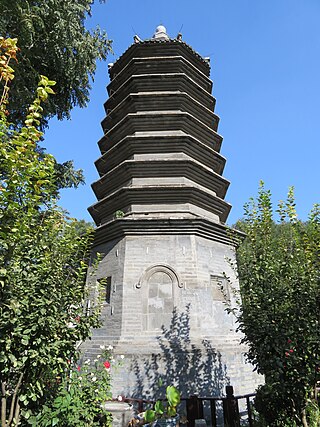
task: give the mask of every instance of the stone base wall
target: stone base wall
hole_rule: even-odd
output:
[[[241,336],[236,331],[235,318],[226,312],[227,306],[235,306],[235,293],[238,289],[236,275],[231,264],[235,261],[234,249],[229,245],[194,235],[160,235],[155,236],[127,236],[96,248],[102,255],[96,274],[96,279],[110,277],[111,289],[110,300],[104,304],[102,315],[103,326],[93,332],[92,340],[84,345],[86,356],[93,357],[99,350],[100,345],[113,345],[116,353],[125,355],[123,367],[113,375],[114,379],[113,394],[152,398],[159,393],[159,379],[166,385],[175,383],[184,394],[220,395],[224,393],[224,387],[228,384],[233,385],[236,394],[252,393],[263,379],[252,372],[252,366],[246,364],[243,354],[246,350],[240,343]]]
[[[149,343],[138,341],[115,342],[109,341],[109,345],[113,345],[115,358],[122,361],[121,365],[112,372],[113,383],[112,392],[114,397],[120,395],[128,397],[144,398],[152,400],[164,396],[166,386],[172,384],[176,385],[184,397],[196,394],[200,396],[221,396],[225,394],[225,385],[232,385],[236,394],[244,394],[254,392],[257,386],[263,382],[263,377],[256,374],[250,364],[246,363],[243,353],[245,349],[237,343],[222,346],[222,348],[215,348],[209,340],[196,341],[184,336],[177,336],[174,329],[168,329],[154,342]],[[85,357],[92,358],[101,351],[98,346],[85,349]],[[120,359],[119,355],[124,355],[124,360]]]

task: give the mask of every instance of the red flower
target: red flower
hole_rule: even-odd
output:
[[[81,368],[78,364],[77,369],[79,373],[81,369]]]
[[[292,342],[291,339],[288,339],[287,342],[288,343],[290,344]]]
[[[290,349],[289,352],[292,353],[295,351],[292,349]]]
[[[289,352],[285,352],[285,356],[287,357],[291,354]]]
[[[112,366],[111,365],[109,361],[105,361],[103,364],[106,369],[108,369]]]

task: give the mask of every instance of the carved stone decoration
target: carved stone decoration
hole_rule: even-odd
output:
[[[170,266],[166,264],[156,264],[158,265],[153,265],[148,267],[142,275],[139,281],[135,287],[140,288],[150,280],[150,278],[153,274],[161,272],[162,273],[167,274],[170,278],[173,284],[175,284],[179,287],[183,286],[180,282],[178,275],[174,269]]]
[[[165,265],[155,265],[146,269],[139,282],[139,286],[142,290],[142,297],[143,311],[142,328],[146,331],[155,331],[168,326],[170,322],[173,310],[177,302],[177,290],[179,287],[179,281],[178,276],[172,267]]]

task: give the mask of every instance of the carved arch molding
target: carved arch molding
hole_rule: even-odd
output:
[[[183,285],[183,284],[180,280],[178,275],[174,269],[170,266],[165,264],[156,264],[158,265],[153,265],[147,268],[136,285],[136,288],[140,289],[142,287],[148,283],[151,277],[152,276],[156,273],[162,273],[166,274],[171,278],[173,286],[177,286],[182,289]]]
[[[178,295],[178,291],[182,284],[181,283],[177,274],[173,268],[167,265],[153,265],[146,269],[138,283],[136,288],[141,289],[142,293],[143,321],[143,330],[150,331],[157,331],[163,326],[169,326],[172,318],[173,309],[176,304]]]

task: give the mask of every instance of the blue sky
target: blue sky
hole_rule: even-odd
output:
[[[72,120],[62,122],[52,119],[45,136],[45,146],[60,162],[73,159],[76,167],[84,170],[87,184],[75,190],[63,190],[60,203],[73,216],[79,219],[91,220],[86,208],[96,201],[90,185],[98,176],[93,163],[100,156],[97,144],[102,135],[100,123],[104,116],[103,103],[107,98],[106,87],[108,83],[107,62],[114,62],[133,41],[134,33],[144,39],[151,37],[157,25],[164,24],[170,37],[175,37],[181,28],[183,40],[189,44],[200,54],[211,58],[211,78],[214,82],[213,95],[217,98],[216,112],[220,117],[219,132],[224,138],[221,152],[227,159],[224,175],[231,183],[226,199],[233,207],[227,223],[232,224],[243,215],[243,205],[252,196],[256,195],[259,181],[263,180],[267,188],[271,189],[275,201],[285,198],[289,186],[295,186],[298,215],[305,220],[313,204],[319,202],[320,163],[320,0],[200,0],[196,1],[186,0],[108,0],[105,4],[95,3],[92,16],[87,23],[88,28],[97,25],[106,30],[113,43],[114,55],[110,55],[106,63],[99,63],[91,95],[91,101],[86,109],[73,109]]]

